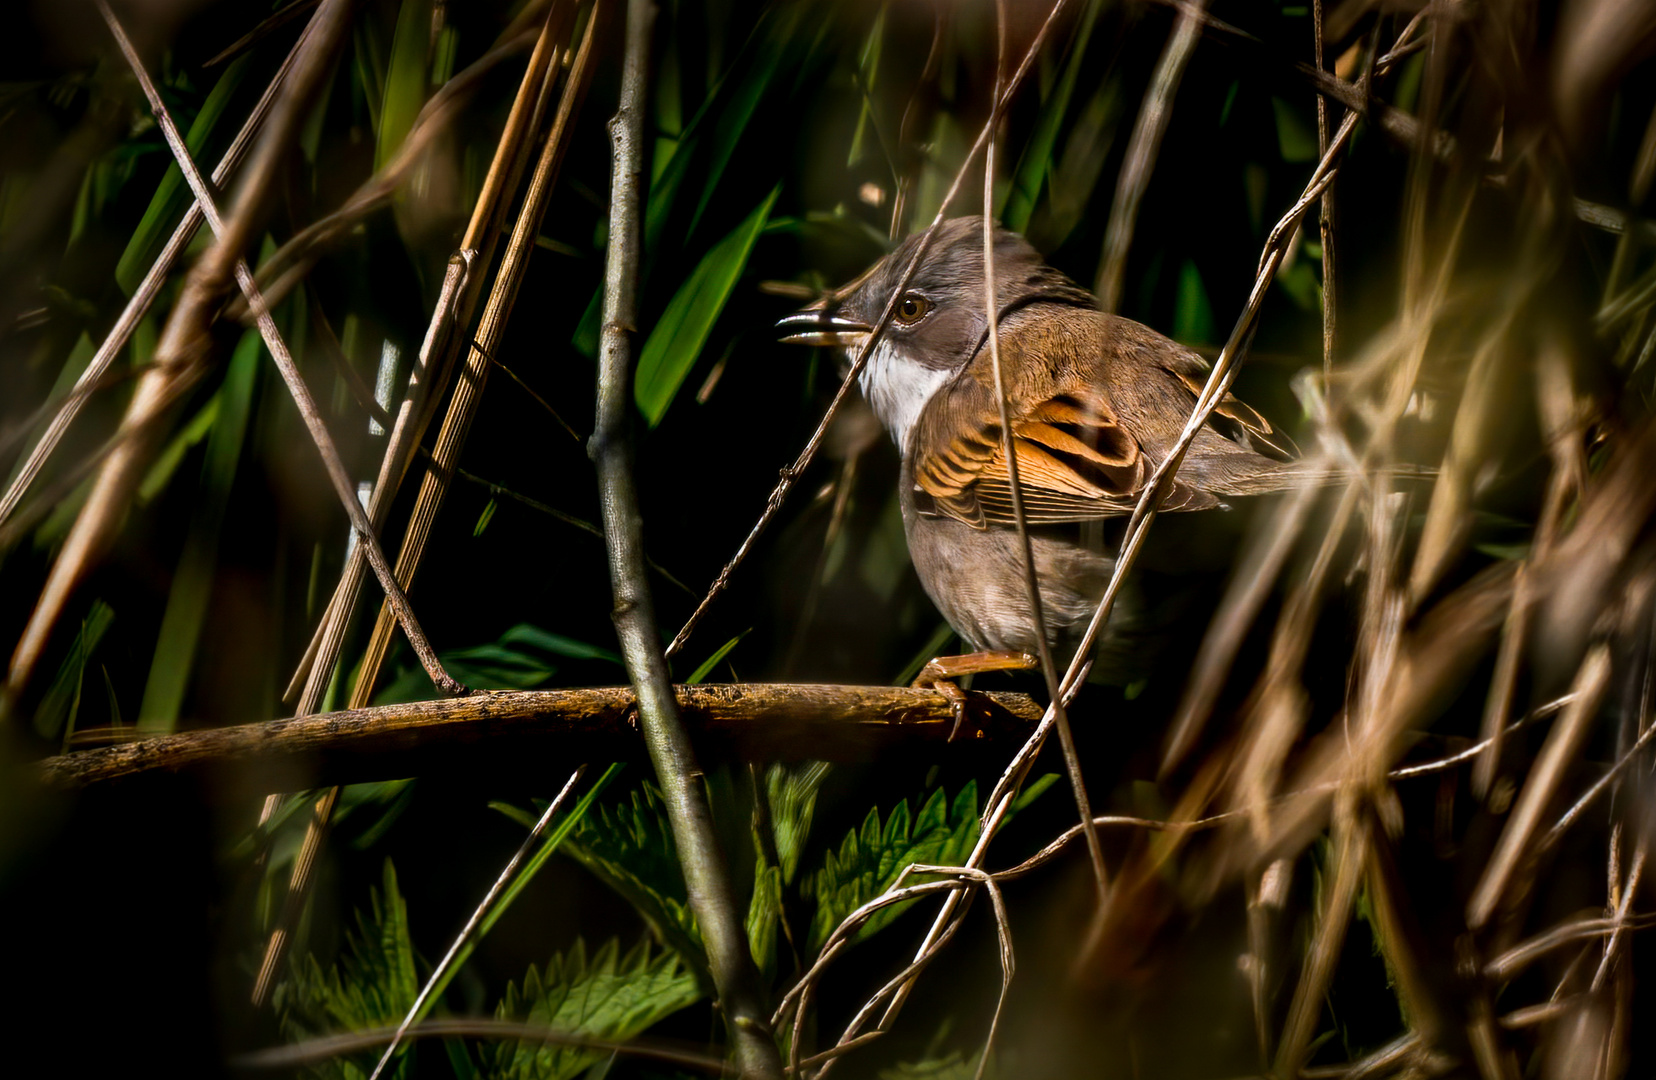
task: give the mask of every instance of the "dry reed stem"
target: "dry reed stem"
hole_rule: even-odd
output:
[[[451,695],[465,690],[447,674],[425,636],[406,596],[395,581],[375,530],[358,499],[351,480],[320,411],[270,313],[270,305],[260,291],[245,260],[237,258],[232,272],[254,316],[257,328],[290,393],[314,443],[336,495],[347,514],[359,543],[416,655],[439,690]],[[97,0],[97,7],[139,81],[173,155],[216,237],[226,230],[214,200],[162,98],[106,0]]]
[[[319,9],[313,31],[301,46],[281,95],[274,103],[217,242],[196,263],[184,283],[155,350],[155,365],[139,382],[121,425],[130,433],[105,459],[91,492],[53,564],[35,608],[12,656],[5,696],[14,699],[21,693],[74,589],[105,552],[129,507],[129,497],[158,441],[161,424],[174,401],[204,373],[212,354],[210,327],[232,280],[235,265],[252,239],[291,136],[314,87],[328,67],[351,5],[345,0],[329,0]]]
[[[1566,767],[1573,762],[1587,734],[1589,722],[1595,719],[1609,682],[1611,667],[1608,647],[1597,644],[1590,649],[1577,674],[1572,691],[1578,696],[1555,723],[1533,766],[1499,840],[1467,905],[1467,924],[1474,929],[1482,928],[1502,902],[1511,902],[1513,891],[1522,892],[1524,882],[1513,882],[1546,806],[1556,793]]]
[[[1308,1047],[1323,1008],[1324,998],[1347,930],[1368,855],[1371,825],[1366,813],[1352,793],[1340,798],[1334,818],[1332,855],[1333,879],[1328,890],[1280,1038],[1274,1068],[1277,1076],[1295,1077],[1304,1065]]]
[[[411,585],[452,477],[452,471],[482,399],[492,356],[511,314],[568,142],[570,122],[584,95],[592,70],[590,59],[593,34],[602,4],[595,4],[567,75],[558,108],[538,158],[491,291],[470,346],[432,454],[432,467],[425,472],[396,562],[398,580]],[[367,703],[391,640],[392,626],[389,611],[382,605],[349,699],[354,707]]]
[[[468,327],[483,269],[490,264],[498,231],[493,224],[502,217],[529,158],[532,131],[538,130],[550,83],[548,71],[558,53],[554,35],[561,23],[552,17],[564,8],[549,8],[505,123],[462,242],[462,249],[477,252],[447,316],[441,299],[434,311],[422,348],[422,364],[430,369],[429,388],[420,394],[408,391],[387,443],[369,505],[369,514],[376,527],[384,526],[395,493],[411,461],[410,450],[419,443],[451,373],[457,335],[444,336],[436,347],[437,363],[425,358],[446,319],[451,327]],[[354,548],[314,636],[283,697],[290,701],[302,690],[312,712],[331,673],[356,605],[366,567]]]
[[[583,88],[596,14],[594,10],[565,87],[556,118],[542,148],[477,337],[493,344],[490,330],[497,334],[508,313],[548,200],[565,142],[562,136]],[[476,341],[470,349],[465,375],[457,388],[433,453],[434,468],[425,473],[415,508],[398,554],[393,577],[404,587],[410,587],[431,526],[447,486],[448,475],[474,414],[488,367]],[[320,799],[295,861],[279,926],[271,935],[253,992],[256,1004],[265,1000],[286,945],[288,930],[298,916],[339,792],[333,788]],[[383,604],[348,700],[351,708],[364,707],[369,700],[392,635],[393,621],[389,606]],[[540,83],[534,116],[539,116],[554,81],[552,71]],[[555,6],[547,11],[547,25],[556,28],[555,13],[565,9]],[[415,423],[409,441],[414,443],[424,423]],[[463,304],[456,323],[467,326]],[[505,186],[494,190],[503,204]],[[504,212],[499,202],[490,208],[496,213]],[[350,585],[342,575],[341,587],[348,590]],[[509,163],[505,172],[516,172]]]
[[[193,202],[174,230],[71,390],[60,404],[49,425],[20,466],[0,502],[0,526],[8,522],[42,468],[95,389],[104,384],[110,365],[129,340],[134,330],[148,312],[167,277],[195,235],[204,218],[201,206]],[[244,158],[294,64],[310,31],[309,24],[265,89],[211,175],[213,187],[221,188]]]

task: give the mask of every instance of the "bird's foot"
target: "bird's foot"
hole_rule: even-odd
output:
[[[969,694],[957,684],[956,680],[965,676],[984,672],[1008,670],[1027,670],[1039,667],[1039,661],[1027,653],[1007,651],[984,651],[967,654],[932,658],[922,669],[911,685],[916,688],[930,689],[943,695],[950,702],[955,721],[948,738],[951,742],[956,738],[965,720]]]

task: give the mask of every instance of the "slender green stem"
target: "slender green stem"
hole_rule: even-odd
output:
[[[642,154],[648,51],[655,10],[652,0],[629,0],[620,107],[609,126],[614,156],[595,428],[589,451],[597,467],[614,602],[613,618],[630,678],[637,691],[641,725],[665,800],[691,903],[697,917],[740,1076],[781,1080],[781,1061],[768,1021],[769,1011],[749,952],[741,915],[715,835],[710,807],[688,736],[680,722],[649,592],[630,438],[633,338],[636,334],[643,163]]]

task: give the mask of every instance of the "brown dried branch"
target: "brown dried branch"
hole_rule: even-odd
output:
[[[468,697],[365,708],[170,735],[69,753],[39,762],[34,769],[47,787],[72,789],[149,777],[232,772],[240,795],[405,776],[475,774],[486,763],[492,776],[515,765],[541,776],[551,753],[566,760],[617,760],[642,757],[644,743],[632,719],[637,700],[628,686],[585,689],[480,693]],[[695,740],[711,753],[731,753],[748,760],[799,760],[862,761],[900,752],[931,753],[947,744],[954,720],[951,703],[939,693],[922,689],[802,684],[736,684],[675,687],[678,707]],[[965,734],[997,742],[1023,734],[1039,718],[1040,710],[1025,694],[972,694],[974,730]]]

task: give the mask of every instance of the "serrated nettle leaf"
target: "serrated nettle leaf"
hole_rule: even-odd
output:
[[[780,190],[778,186],[747,218],[708,252],[670,301],[640,352],[634,389],[635,399],[649,426],[658,424],[700,355],[741,274]]]
[[[550,1029],[567,1036],[608,1041],[626,1041],[704,996],[696,978],[671,951],[654,952],[646,939],[621,956],[616,939],[603,944],[588,960],[584,943],[579,937],[567,952],[553,956],[542,970],[531,966],[520,987],[510,983],[496,1013],[497,1018]],[[494,1080],[571,1080],[603,1058],[607,1052],[562,1044],[516,1040],[499,1042],[484,1052],[484,1074]]]
[[[778,762],[767,770],[766,783],[774,847],[776,851],[784,884],[792,884],[797,870],[800,854],[809,835],[819,789],[831,768],[827,762],[814,762],[797,769]]]
[[[332,1034],[396,1025],[412,1006],[419,989],[406,905],[398,889],[394,868],[389,858],[384,863],[381,889],[371,890],[368,909],[356,912],[355,927],[346,932],[344,946],[336,963],[325,971],[311,954],[292,960],[289,976],[275,987],[273,1000],[283,1034],[293,1043]],[[368,1074],[379,1057],[378,1047],[311,1067],[311,1075],[348,1080]],[[404,1051],[392,1075],[401,1076],[409,1073],[413,1056]]]
[[[809,948],[817,951],[846,916],[890,887],[906,867],[915,863],[942,865],[961,858],[978,834],[976,782],[968,782],[950,803],[940,788],[932,793],[912,820],[906,799],[893,808],[882,826],[877,807],[871,810],[860,829],[848,833],[837,851],[829,851],[821,870],[807,878],[803,889],[817,901],[808,939]],[[910,901],[885,907],[865,922],[853,940],[864,940],[892,922],[909,906]]]
[[[567,852],[632,906],[660,941],[679,953],[701,977],[707,964],[696,921],[688,903],[688,897],[665,809],[655,787],[647,782],[633,791],[628,802],[589,813],[563,847]]]
[[[977,841],[980,827],[975,780],[967,782],[950,800],[942,789],[934,790],[911,819],[907,799],[897,805],[882,823],[877,808],[872,809],[860,828],[849,832],[836,851],[830,850],[820,871],[806,878],[802,890],[817,902],[808,940],[809,949],[819,950],[831,933],[850,913],[890,888],[906,867],[916,863],[947,866],[962,864]],[[859,942],[889,925],[910,905],[912,901],[888,906],[871,917],[852,939]],[[1012,810],[1028,806],[1059,778],[1049,773],[1030,785]],[[910,878],[915,883],[931,879],[924,875]]]

